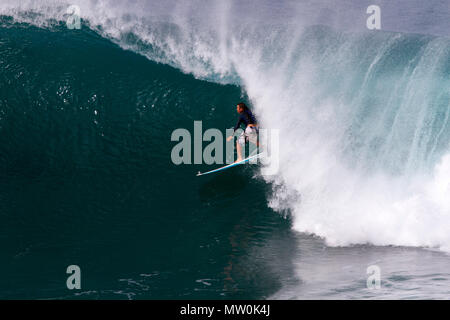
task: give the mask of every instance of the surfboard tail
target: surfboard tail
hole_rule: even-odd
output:
[[[237,162],[221,167],[204,173],[198,172],[196,176],[201,176],[225,170],[235,166],[240,165],[246,163],[252,159],[259,157],[263,155],[263,153],[259,153],[259,154],[254,155]]]

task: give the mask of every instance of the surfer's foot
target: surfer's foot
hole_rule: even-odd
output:
[[[243,160],[242,158],[238,158],[235,162],[235,163],[239,162]]]

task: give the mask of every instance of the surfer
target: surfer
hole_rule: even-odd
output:
[[[254,144],[258,147],[259,146],[258,139],[258,125],[256,119],[250,110],[246,105],[246,104],[241,102],[237,104],[237,111],[240,115],[237,123],[234,128],[234,132],[240,128],[241,124],[245,124],[245,130],[241,134],[236,142],[236,146],[238,158],[235,162],[243,161],[242,152],[242,148],[246,142],[250,142]],[[227,137],[227,141],[232,140],[234,135]]]

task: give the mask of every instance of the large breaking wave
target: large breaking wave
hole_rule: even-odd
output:
[[[444,36],[418,33],[353,30],[340,21],[348,17],[319,3],[317,11],[309,1],[299,3],[287,1],[282,4],[225,1],[215,2],[154,2],[134,1],[127,3],[108,1],[78,0],[84,24],[127,49],[135,51],[155,61],[172,65],[199,78],[222,83],[236,83],[244,87],[264,127],[280,129],[280,168],[276,175],[262,177],[274,187],[268,198],[269,205],[280,212],[289,211],[293,216],[293,229],[322,236],[329,245],[346,245],[362,243],[435,247],[450,252],[450,39]],[[17,21],[49,28],[66,20],[68,3],[60,1],[5,1],[0,5],[0,13]],[[360,20],[364,22],[364,10],[353,7],[355,12],[361,12]]]

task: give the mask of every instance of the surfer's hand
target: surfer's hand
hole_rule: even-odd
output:
[[[229,136],[226,140],[228,142],[233,139],[233,136]]]

